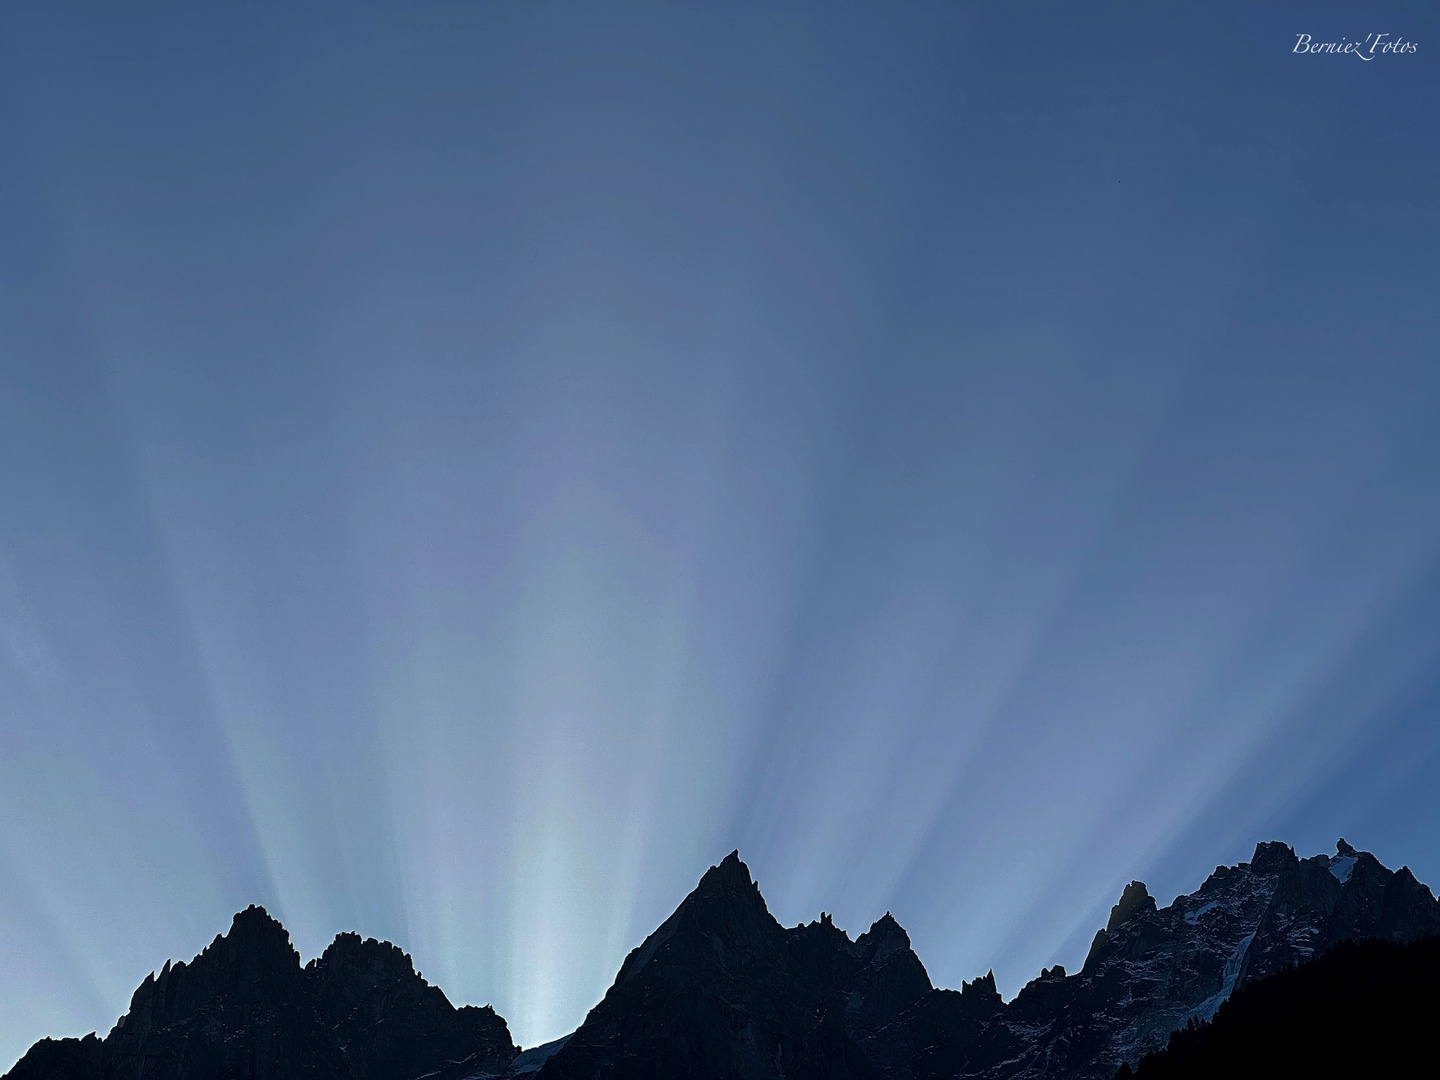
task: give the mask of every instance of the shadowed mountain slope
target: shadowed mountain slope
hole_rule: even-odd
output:
[[[1241,988],[1221,1006],[1212,1021],[1190,1025],[1171,1035],[1165,1050],[1144,1056],[1135,1074],[1125,1065],[1118,1075],[1143,1080],[1199,1080],[1212,1077],[1246,1079],[1301,1075],[1309,1080],[1371,1076],[1440,1075],[1440,1053],[1433,1034],[1440,1011],[1440,936],[1407,943],[1372,939],[1340,942],[1314,962],[1277,973]]]

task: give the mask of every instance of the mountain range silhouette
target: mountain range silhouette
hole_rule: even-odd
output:
[[[1407,943],[1440,934],[1440,902],[1403,867],[1396,872],[1341,840],[1334,855],[1301,859],[1284,843],[1260,843],[1249,862],[1216,869],[1197,890],[1160,909],[1140,881],[1127,885],[1078,973],[1049,967],[1005,1003],[989,973],[952,990],[935,988],[901,925],[888,913],[853,940],[824,913],[815,921],[786,929],[773,917],[737,851],[709,869],[671,916],[626,957],[609,991],[569,1037],[521,1052],[492,1008],[453,1007],[440,989],[425,982],[399,947],[349,933],[339,935],[320,957],[303,966],[283,927],[260,907],[249,907],[191,963],[177,962],[146,978],[108,1036],[40,1040],[3,1080],[542,1080],[668,1080],[672,1078],[891,1080],[1097,1078],[1139,1066],[1143,1076],[1202,1075],[1161,1071],[1159,1051],[1234,1025],[1240,1002],[1263,999],[1261,987],[1296,979],[1295,970],[1329,972],[1349,942]],[[1362,953],[1350,966],[1395,964],[1393,953]]]

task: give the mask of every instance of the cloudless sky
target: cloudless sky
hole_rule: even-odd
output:
[[[727,3],[14,4],[0,17],[0,1067],[41,1036],[107,1031],[146,972],[197,951],[251,901],[281,917],[307,960],[343,929],[396,940],[456,1003],[492,1001],[525,1046],[573,1029],[625,956],[719,857],[738,846],[778,917],[790,925],[828,910],[854,934],[891,909],[941,986],[994,969],[1007,997],[1046,964],[1076,965],[1126,880],[1143,877],[1163,903],[1266,838],[1329,851],[1337,835],[1440,883],[1440,22],[1432,5]],[[1357,40],[1380,31],[1418,46],[1403,56],[1295,55],[1295,39]]]

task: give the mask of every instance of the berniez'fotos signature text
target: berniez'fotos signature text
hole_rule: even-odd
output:
[[[1349,54],[1365,61],[1373,60],[1378,56],[1417,53],[1417,44],[1388,33],[1370,34],[1364,40],[1316,42],[1310,34],[1300,33],[1292,52],[1316,54]]]

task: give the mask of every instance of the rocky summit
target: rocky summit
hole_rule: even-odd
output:
[[[454,1009],[395,946],[345,933],[303,969],[284,929],[260,908],[249,908],[192,963],[168,965],[136,990],[130,1009],[105,1039],[41,1040],[4,1080],[468,1080],[501,1076],[515,1080],[636,1080],[821,1077],[839,1080],[1082,1080],[1105,1077],[1165,1045],[1171,1032],[1210,1017],[1238,989],[1303,964],[1339,942],[1370,939],[1407,942],[1440,933],[1440,902],[1404,868],[1394,872],[1340,840],[1335,855],[1301,859],[1283,843],[1259,844],[1250,862],[1216,869],[1198,890],[1160,908],[1141,881],[1127,884],[1078,973],[1046,968],[1007,1004],[989,973],[954,990],[934,988],[902,927],[888,913],[854,941],[823,913],[817,921],[786,929],[774,918],[737,852],[710,869],[669,918],[626,958],[611,988],[571,1036],[520,1054],[503,1020],[487,1007]]]
[[[455,1009],[442,992],[415,972],[409,957],[393,945],[342,933],[323,955],[302,968],[286,930],[262,908],[252,906],[235,916],[229,933],[218,937],[191,963],[166,964],[158,976],[149,975],[134,993],[129,1009],[105,1038],[41,1040],[15,1065],[5,1080],[336,1080],[398,1080],[449,1069],[475,1073],[502,1071],[518,1054],[505,1022],[490,1007]]]
[[[541,1067],[538,1080],[566,1080],[583,1077],[745,1077],[822,1076],[843,1078],[876,1076],[876,1061],[895,1055],[886,1034],[905,1012],[933,990],[902,928],[888,914],[854,942],[823,913],[818,921],[786,930],[774,919],[736,852],[708,872],[670,918],[626,958],[611,989],[561,1049]]]

